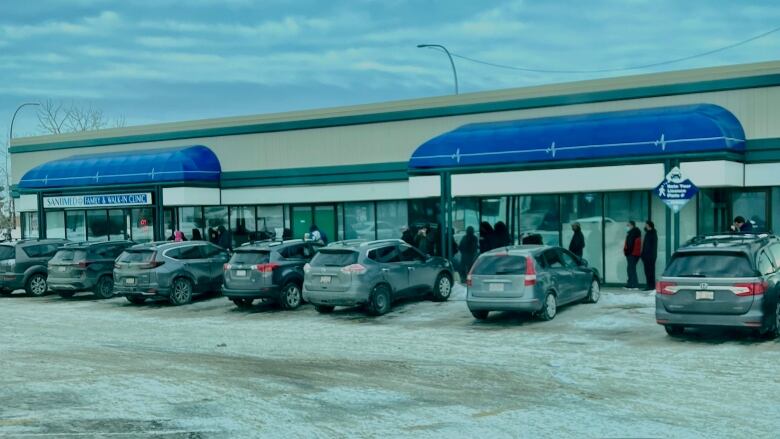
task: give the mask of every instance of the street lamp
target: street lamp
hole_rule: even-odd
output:
[[[455,94],[458,95],[459,93],[458,79],[456,69],[453,58],[448,50],[445,46],[438,44],[418,44],[416,48],[433,48],[440,49],[446,54],[450,61],[453,73],[454,78]]]
[[[41,103],[33,102],[29,102],[21,104],[17,107],[12,117],[9,129],[8,149],[6,150],[5,159],[6,187],[9,195],[11,222],[12,229],[15,229],[16,225],[15,218],[15,205],[13,197],[11,193],[10,172],[9,166],[10,162],[10,152],[11,142],[13,138],[13,128],[15,119],[19,111],[26,106],[39,106]]]

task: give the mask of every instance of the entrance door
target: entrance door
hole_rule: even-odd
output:
[[[732,211],[732,219],[737,216],[743,216],[747,222],[752,224],[753,231],[758,232],[767,230],[767,190],[752,190],[750,191],[736,191],[732,192],[732,201],[731,205]]]
[[[306,232],[307,234],[313,224],[317,226],[319,230],[325,234],[329,241],[334,241],[337,239],[336,218],[336,210],[334,205],[318,205],[312,206],[309,205],[305,206],[291,206],[291,222],[293,237],[301,240]]]

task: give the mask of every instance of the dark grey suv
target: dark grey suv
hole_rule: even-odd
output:
[[[320,244],[298,240],[293,241],[257,243],[238,247],[225,267],[224,282],[222,293],[241,308],[250,307],[255,299],[264,299],[276,302],[284,309],[296,309],[302,302],[302,289],[304,274],[303,268],[321,246]]]
[[[219,291],[223,281],[223,266],[230,259],[227,251],[211,243],[200,241],[170,242],[166,241],[141,244],[126,249],[116,261],[114,272],[114,292],[118,295],[124,295],[132,304],[140,304],[150,297],[158,297],[167,298],[173,305],[181,305],[191,302],[193,295]]]
[[[62,247],[48,263],[48,281],[50,289],[64,298],[72,297],[76,292],[90,290],[99,298],[108,298],[113,297],[113,272],[115,260],[126,248],[135,244],[130,241],[108,241],[102,242],[71,244]]]
[[[736,234],[728,235],[705,236],[694,239],[676,251],[657,285],[656,304],[656,320],[671,335],[681,335],[686,327],[727,327],[750,328],[758,334],[772,338],[777,336],[780,325],[780,307],[778,300],[780,273],[780,238],[770,235]]]
[[[428,256],[400,240],[348,241],[332,244],[320,249],[311,262],[305,266],[303,298],[313,304],[318,312],[325,313],[333,311],[335,306],[348,306],[365,305],[371,315],[380,315],[389,311],[394,301],[400,298],[431,293],[434,300],[443,301],[449,298],[452,286],[452,266],[445,258]]]
[[[0,293],[7,295],[18,289],[24,288],[27,294],[31,296],[43,296],[48,290],[48,270],[47,266],[48,262],[67,241],[59,239],[44,239],[40,240],[25,240],[17,241],[11,244],[0,244]]]

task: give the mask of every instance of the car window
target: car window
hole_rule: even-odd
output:
[[[546,261],[546,266],[550,268],[564,268],[564,265],[560,257],[558,252],[554,250],[550,250],[545,252],[544,256]]]
[[[335,250],[323,248],[315,255],[311,262],[311,266],[316,267],[324,267],[328,266],[333,267],[342,267],[357,263],[358,259],[358,252],[351,250]]]
[[[218,255],[224,251],[220,248],[216,246],[210,245],[204,245],[202,246],[198,246],[204,258],[209,258],[214,257]]]
[[[0,245],[0,260],[3,260],[14,259],[15,255],[15,249],[13,246],[7,245]]]
[[[773,273],[775,270],[773,263],[769,256],[769,254],[765,251],[761,251],[758,257],[757,267],[759,271],[762,275],[767,275]]]
[[[526,271],[526,257],[515,255],[486,255],[478,259],[475,265],[472,269],[472,274],[477,275],[523,275]]]
[[[285,254],[284,253],[285,258],[292,259],[305,259],[306,257],[304,253],[304,248],[308,246],[302,245],[294,245],[287,248]]]
[[[775,267],[780,267],[780,243],[773,243],[769,248],[770,256],[772,257]]]
[[[756,275],[756,270],[752,267],[748,258],[744,253],[736,252],[682,252],[674,255],[668,267],[664,272],[664,276],[675,277],[752,277]]]
[[[316,252],[318,248],[322,247],[318,245],[307,244],[303,246],[303,248],[304,258],[308,260],[312,258]]]
[[[369,252],[369,258],[377,262],[382,263],[391,263],[400,262],[400,253],[396,245],[392,245],[378,248]]]
[[[192,260],[201,259],[205,256],[201,248],[205,246],[189,246],[180,248],[177,256],[173,256],[169,253],[168,255],[176,259],[185,260]]]
[[[23,250],[29,258],[52,257],[55,255],[58,250],[60,246],[52,244],[44,244],[40,245],[36,245],[23,248]]]
[[[407,262],[423,262],[427,260],[427,258],[415,248],[408,245],[401,245],[401,251],[400,256],[402,261]]]
[[[267,250],[240,250],[235,252],[230,260],[230,264],[243,265],[254,265],[267,263],[270,262],[271,252]]]
[[[576,268],[580,265],[578,263],[572,255],[567,252],[563,250],[559,252],[563,262],[563,264],[568,268]]]

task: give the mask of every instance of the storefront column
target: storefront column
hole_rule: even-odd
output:
[[[440,176],[440,218],[439,223],[441,224],[440,231],[440,241],[442,244],[442,253],[445,258],[450,259],[453,251],[451,234],[452,224],[452,205],[451,182],[451,172],[442,172]]]
[[[37,208],[38,222],[38,228],[39,226],[38,235],[39,239],[47,238],[46,229],[46,215],[44,210],[43,201],[43,193],[39,192],[37,194],[37,202],[38,210]]]
[[[154,190],[154,202],[155,206],[154,213],[155,218],[154,219],[155,223],[154,234],[155,235],[153,239],[158,241],[165,240],[168,238],[165,234],[165,218],[164,214],[163,191],[160,186],[156,186]]]

